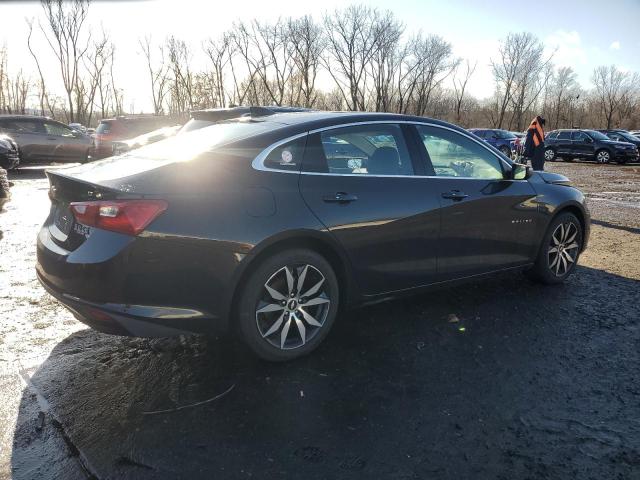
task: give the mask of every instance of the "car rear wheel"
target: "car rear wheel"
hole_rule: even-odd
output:
[[[528,272],[533,279],[546,284],[554,284],[561,283],[569,277],[575,268],[582,248],[583,234],[581,223],[575,215],[567,212],[559,215],[551,223],[543,239],[536,262],[532,269]]]
[[[606,164],[610,162],[611,158],[609,151],[605,150],[601,150],[597,152],[596,153],[596,159],[597,163],[602,164]]]
[[[544,152],[544,157],[545,161],[555,161],[556,159],[556,153],[554,149],[552,148],[546,148]]]
[[[266,260],[253,271],[243,289],[238,310],[241,336],[250,349],[260,358],[270,361],[287,361],[307,354],[314,350],[327,335],[337,315],[339,303],[339,290],[336,276],[330,264],[320,255],[313,251],[304,249],[297,249],[279,253]]]

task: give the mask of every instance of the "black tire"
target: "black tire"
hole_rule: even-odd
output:
[[[596,151],[594,157],[597,163],[600,164],[606,164],[610,163],[611,159],[611,154],[608,150],[604,149],[599,149],[601,150]]]
[[[581,223],[574,214],[567,212],[560,214],[552,220],[543,238],[534,266],[527,272],[529,277],[539,282],[546,284],[558,284],[563,282],[572,274],[579,259],[582,247],[583,237],[583,231]],[[551,237],[557,237],[563,233],[557,230],[561,224],[568,232],[566,237],[568,240],[561,250],[568,252],[564,254],[561,252],[555,254],[550,249],[559,247]],[[563,255],[570,255],[573,260],[572,263]],[[562,262],[556,263],[557,257],[564,258]],[[572,239],[573,233],[575,231],[575,238]],[[571,224],[571,228],[566,226]],[[566,265],[563,271],[563,265]],[[572,246],[575,242],[576,246]]]
[[[339,307],[340,295],[338,281],[332,267],[326,259],[314,251],[305,249],[296,249],[280,252],[266,259],[250,274],[239,297],[240,301],[237,311],[241,337],[250,349],[259,357],[268,361],[288,361],[310,353],[324,340],[335,320]],[[286,306],[282,305],[283,299],[278,299],[267,290],[267,285],[281,296],[283,292],[287,295]],[[310,291],[324,278],[318,291],[313,293],[308,299],[299,295]],[[295,298],[291,298],[288,283],[287,266],[291,275]],[[257,310],[279,306],[279,310],[261,312]],[[311,316],[320,326],[315,326],[309,322],[307,316]],[[303,282],[301,289],[296,288],[301,277]],[[313,306],[310,302],[322,302]],[[307,273],[302,275],[307,265]]]
[[[556,161],[556,152],[553,148],[549,147],[547,147],[544,151],[544,157],[545,161]]]

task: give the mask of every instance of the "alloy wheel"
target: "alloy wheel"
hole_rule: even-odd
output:
[[[610,153],[604,150],[599,152],[598,153],[596,157],[597,162],[601,164],[609,163],[610,159]]]
[[[310,341],[322,328],[329,312],[331,302],[325,277],[317,268],[309,264],[302,265],[288,265],[281,268],[272,275],[264,285],[264,289],[256,307],[255,314],[256,322],[260,335],[274,347],[284,350],[289,350],[301,347]]]
[[[558,224],[552,235],[548,249],[548,262],[549,268],[553,274],[559,277],[566,275],[572,265],[576,262],[579,250],[578,235],[578,227],[572,222]]]
[[[547,149],[544,153],[544,157],[546,161],[552,161],[555,156],[555,154],[553,150],[551,149]]]

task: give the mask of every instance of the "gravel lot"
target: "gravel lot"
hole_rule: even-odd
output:
[[[48,210],[47,183],[40,169],[32,168],[13,175],[13,198],[0,215],[0,479],[67,478],[430,478],[527,478],[640,479],[640,166],[601,166],[578,162],[549,164],[548,169],[567,175],[587,193],[594,220],[590,246],[581,258],[579,269],[566,285],[552,288],[533,285],[519,273],[364,309],[342,316],[321,348],[310,357],[285,365],[265,364],[251,358],[243,347],[228,338],[209,340],[192,337],[152,340],[108,336],[88,330],[45,293],[35,279],[35,235]]]

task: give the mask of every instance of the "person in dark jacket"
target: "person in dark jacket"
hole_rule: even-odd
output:
[[[544,131],[545,119],[540,116],[536,116],[532,121],[527,131],[524,149],[524,157],[531,159],[531,163],[534,170],[544,170],[544,146]]]

